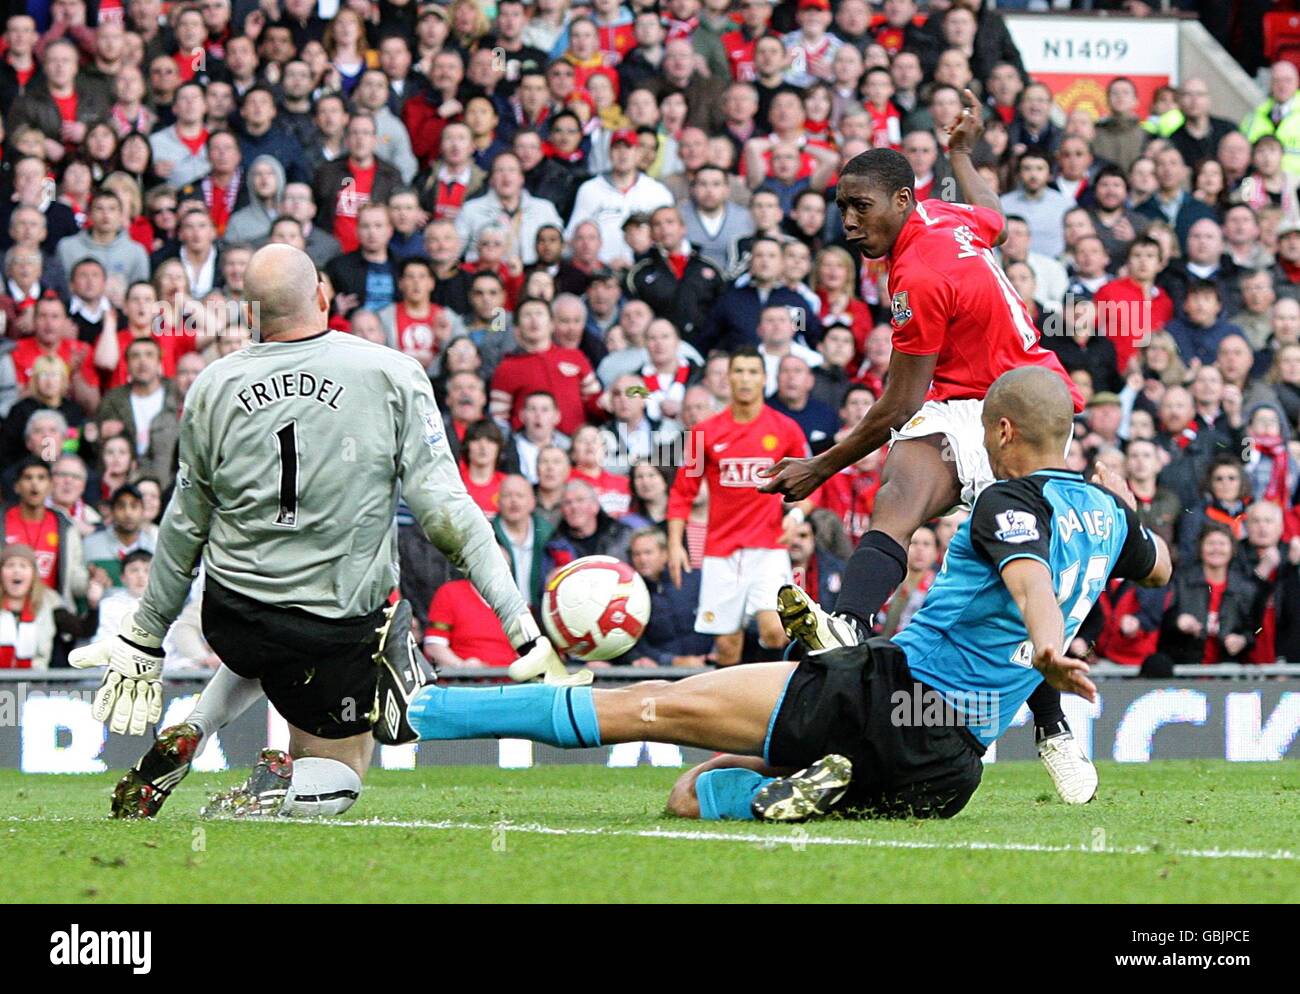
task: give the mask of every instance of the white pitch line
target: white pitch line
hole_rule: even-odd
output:
[[[777,835],[658,829],[634,830],[594,828],[556,828],[535,823],[517,824],[505,821],[493,824],[483,824],[445,821],[343,820],[324,819],[314,820],[290,819],[296,823],[348,827],[370,826],[442,831],[499,831],[558,836],[627,837],[670,840],[736,842],[769,846],[796,846],[811,845],[890,849],[1056,853],[1077,853],[1103,855],[1163,855],[1188,858],[1219,859],[1227,858],[1278,861],[1300,861],[1300,853],[1290,851],[1169,849],[1144,846],[1096,849],[1089,847],[1007,842],[943,842],[802,835]]]
[[[913,850],[1105,855],[1159,855],[1182,858],[1213,859],[1242,859],[1272,861],[1300,861],[1300,854],[1289,850],[1166,849],[1147,846],[1097,849],[1082,845],[1075,846],[1009,842],[941,842],[914,840],[831,837],[797,834],[778,835],[660,829],[629,830],[588,827],[559,828],[533,823],[500,822],[491,824],[447,821],[411,820],[306,818],[248,819],[244,825],[355,828],[370,827],[444,831],[517,832],[527,834],[555,836],[623,837],[685,841],[727,842],[769,847],[817,845],[822,846]],[[10,823],[29,822],[87,822],[74,816],[38,816],[27,818],[11,815],[2,820]],[[213,819],[219,823],[229,823],[236,819]]]

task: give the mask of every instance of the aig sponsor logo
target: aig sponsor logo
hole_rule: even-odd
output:
[[[758,475],[758,471],[774,464],[770,457],[739,457],[719,459],[720,485],[724,487],[747,488],[756,488],[766,481]]]

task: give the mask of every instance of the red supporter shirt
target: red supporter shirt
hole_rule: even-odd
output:
[[[804,458],[809,455],[808,443],[796,421],[764,405],[755,420],[738,423],[729,408],[696,424],[687,434],[683,464],[670,491],[667,518],[686,520],[702,481],[708,484],[709,499],[707,536],[704,554],[711,557],[726,557],[738,549],[781,548],[783,505],[780,495],[758,493],[756,489],[766,481],[756,473],[786,457]]]
[[[136,337],[128,328],[117,332],[119,351],[119,361],[115,370],[107,374],[94,365],[94,349],[87,351],[81,366],[82,377],[88,384],[97,385],[104,391],[127,384],[129,380],[126,357],[126,351]],[[163,376],[171,380],[175,375],[177,359],[187,351],[193,351],[194,337],[155,334],[151,337],[160,347]],[[191,347],[187,349],[181,349],[182,343],[188,343]]]
[[[57,578],[59,555],[58,519],[53,511],[47,510],[43,519],[38,522],[27,521],[22,518],[20,506],[16,505],[6,512],[4,522],[4,539],[6,545],[23,544],[32,548],[35,553],[39,577],[44,584],[52,589],[58,590]]]
[[[1097,308],[1097,335],[1110,338],[1116,353],[1117,370],[1123,373],[1137,348],[1152,332],[1162,330],[1175,313],[1170,296],[1158,287],[1152,286],[1149,299],[1138,283],[1128,277],[1111,281],[1099,289],[1094,297]],[[1149,300],[1149,309],[1143,306]]]
[[[352,183],[343,182],[337,195],[334,228],[333,233],[339,242],[343,253],[349,253],[360,247],[357,232],[357,221],[360,208],[369,201],[373,187],[378,166],[374,164],[367,169],[359,169],[349,162],[348,168],[349,174],[353,179]]]
[[[425,641],[448,645],[455,654],[463,660],[475,659],[490,666],[508,666],[516,656],[498,618],[470,581],[462,579],[445,582],[435,593],[430,603]]]
[[[1109,583],[1107,591],[1098,601],[1104,614],[1103,628],[1097,639],[1095,649],[1098,656],[1122,665],[1139,666],[1158,649],[1159,630],[1145,631],[1140,629],[1136,635],[1130,637],[1122,634],[1119,627],[1121,618],[1128,615],[1137,616],[1139,611],[1136,585],[1124,580],[1114,580]]]
[[[188,82],[195,78],[197,68],[193,56],[187,53],[178,51],[172,58],[176,64],[179,72],[180,78],[182,82]]]
[[[722,34],[721,40],[728,62],[733,80],[741,82],[752,82],[757,78],[754,63],[754,50],[759,36],[752,39],[748,38],[743,29]]]
[[[466,467],[462,466],[460,472],[467,491],[474,501],[489,519],[494,518],[498,514],[499,498],[499,491],[506,474],[501,471],[496,471],[487,483],[482,485],[475,484],[472,480]]]
[[[12,352],[13,361],[19,386],[24,388],[30,379],[33,365],[37,358],[47,354],[34,337],[28,337],[20,340]],[[90,346],[75,339],[62,339],[54,353],[64,361],[67,368],[69,380],[91,350]]]
[[[57,107],[61,120],[68,123],[75,122],[77,118],[78,100],[78,96],[75,92],[67,97],[57,97],[51,96]]]
[[[876,30],[875,41],[883,47],[892,56],[903,48],[905,37],[904,29],[886,25]]]
[[[1263,611],[1259,629],[1255,634],[1255,641],[1244,657],[1244,662],[1259,664],[1270,664],[1279,660],[1276,648],[1277,618],[1276,601],[1271,595]]]
[[[399,300],[395,308],[395,326],[398,349],[407,355],[420,356],[426,352],[432,352],[436,357],[438,350],[433,330],[433,324],[443,309],[438,305],[431,305],[428,316],[421,318],[412,317],[408,312],[404,303]]]
[[[198,155],[205,145],[209,137],[209,133],[208,129],[204,128],[193,138],[188,138],[178,132],[177,137],[186,147],[192,155]]]
[[[878,148],[890,148],[897,151],[901,149],[901,115],[896,107],[891,103],[882,111],[869,101],[863,104],[872,121],[872,146]]]
[[[1208,610],[1204,630],[1206,636],[1204,653],[1202,662],[1206,664],[1214,664],[1222,661],[1222,654],[1220,650],[1220,636],[1219,615],[1222,603],[1227,587],[1227,581],[1219,583],[1207,582],[1209,593]]]
[[[839,517],[851,542],[856,545],[869,530],[876,497],[881,485],[881,478],[877,471],[850,466],[835,475],[816,490],[810,498],[815,506],[831,511]]]
[[[574,466],[570,474],[570,479],[579,479],[589,483],[596,492],[601,507],[610,517],[618,518],[628,513],[631,500],[630,485],[627,478],[602,469],[598,475],[592,475]]]
[[[587,413],[601,413],[595,403],[600,392],[590,362],[580,350],[553,346],[545,351],[536,353],[518,352],[507,355],[500,362],[492,378],[491,387],[494,401],[501,403],[509,402],[512,429],[518,430],[523,426],[520,416],[526,395],[535,391],[547,391],[555,397],[560,411],[559,430],[569,436],[583,424]],[[590,384],[589,400],[584,400],[584,384]]]
[[[1084,410],[1083,398],[1054,353],[1043,348],[1027,308],[996,261],[991,246],[1004,225],[1000,213],[982,207],[931,200],[919,204],[903,226],[890,254],[888,283],[891,300],[894,349],[912,355],[937,355],[937,363],[926,400],[982,399],[993,382],[1005,372],[1028,364],[1054,370],[1069,386],[1077,412]]]
[[[597,25],[599,49],[604,56],[607,65],[617,65],[636,45],[633,21],[612,25]]]
[[[467,188],[465,184],[453,181],[446,181],[439,179],[436,183],[436,196],[433,217],[438,220],[447,219],[453,219],[459,212],[464,203]]]

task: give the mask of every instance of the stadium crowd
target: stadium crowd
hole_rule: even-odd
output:
[[[767,405],[795,420],[814,453],[834,443],[879,397],[892,349],[885,265],[848,251],[833,196],[839,166],[868,147],[897,148],[913,166],[917,198],[958,199],[945,159],[947,132],[969,87],[986,108],[978,166],[1001,192],[1008,232],[997,261],[1088,400],[1067,459],[1072,470],[1105,461],[1126,474],[1146,522],[1178,551],[1175,581],[1164,591],[1109,584],[1071,649],[1161,673],[1172,663],[1300,660],[1300,75],[1289,61],[1271,66],[1268,99],[1240,123],[1217,118],[1206,82],[1187,78],[1141,107],[1132,81],[1112,80],[1105,117],[1058,107],[1049,88],[1030,79],[1001,16],[978,0],[784,0],[590,0],[454,0],[446,5],[408,0],[52,0],[9,6],[0,52],[0,242],[4,279],[0,300],[0,484],[7,507],[0,570],[0,667],[62,666],[72,645],[115,627],[144,589],[158,521],[173,484],[186,390],[206,365],[249,343],[236,306],[250,253],[265,243],[291,243],[310,254],[333,291],[332,327],[407,353],[428,368],[468,490],[493,523],[522,589],[536,608],[549,570],[584,554],[628,560],[651,587],[654,614],[640,644],[618,664],[698,666],[711,660],[712,639],[693,632],[709,490],[698,489],[685,532],[693,569],[678,588],[667,575],[669,497],[698,425],[728,403],[728,353],[756,345],[767,369]],[[426,628],[425,650],[440,665],[506,665],[514,655],[486,604],[398,511],[402,585]],[[882,458],[878,452],[830,480],[784,530],[797,581],[831,608],[846,556],[869,527]],[[905,580],[878,618],[885,635],[903,628],[925,598],[961,511],[915,533]],[[197,596],[168,639],[169,664],[217,665],[201,634]]]

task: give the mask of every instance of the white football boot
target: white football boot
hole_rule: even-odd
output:
[[[1095,797],[1098,785],[1098,775],[1095,767],[1065,724],[1060,722],[1052,733],[1039,737],[1036,732],[1038,756],[1045,766],[1063,803],[1078,805],[1086,804]]]

